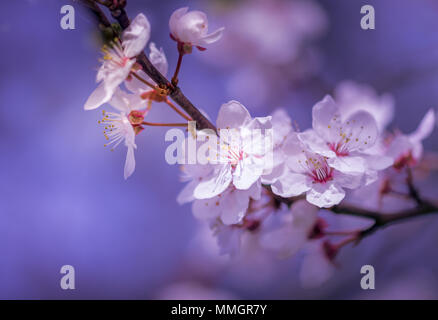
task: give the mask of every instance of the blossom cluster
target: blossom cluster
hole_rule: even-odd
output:
[[[382,196],[389,191],[393,175],[415,166],[421,161],[423,153],[422,141],[430,135],[436,124],[434,110],[429,110],[416,130],[410,134],[389,131],[388,126],[394,115],[394,100],[389,94],[379,95],[369,87],[351,82],[344,82],[337,87],[333,95],[326,95],[312,107],[312,127],[304,131],[297,130],[285,109],[280,109],[265,117],[252,117],[246,107],[234,99],[220,106],[216,123],[217,131],[191,130],[187,140],[200,138],[211,141],[204,150],[208,154],[206,163],[186,164],[182,166],[182,179],[187,183],[177,198],[178,204],[191,203],[193,215],[208,224],[214,232],[224,253],[238,253],[244,234],[256,234],[260,248],[285,256],[294,254],[309,242],[318,241],[321,254],[330,260],[336,255],[338,247],[324,239],[327,223],[318,216],[319,210],[339,205],[346,196],[362,196],[370,186]],[[133,173],[135,166],[134,151],[137,147],[135,138],[148,124],[144,120],[153,102],[164,102],[172,106],[165,93],[141,68],[136,59],[142,53],[150,38],[150,23],[143,14],[139,14],[121,36],[103,50],[105,54],[102,65],[97,74],[98,86],[83,107],[90,111],[108,102],[116,111],[103,113],[104,136],[113,147],[123,142],[128,149],[124,171],[125,179]],[[219,40],[225,29],[221,28],[209,34],[207,16],[202,12],[180,8],[173,13],[169,22],[171,38],[176,41],[180,59],[172,83],[176,83],[182,55],[191,53],[194,46],[202,52],[210,44]],[[149,59],[160,73],[166,77],[168,65],[164,51],[151,42]]]

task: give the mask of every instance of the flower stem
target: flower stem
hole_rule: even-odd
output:
[[[171,83],[175,86],[177,86],[178,82],[178,76],[181,66],[184,53],[180,48],[179,51],[179,55],[176,68],[173,76],[171,80]]]
[[[171,127],[187,127],[187,123],[158,123],[146,122],[142,122],[143,125],[154,126]]]
[[[132,75],[140,81],[153,89],[155,89],[155,85],[154,85],[141,77],[136,73],[135,72],[131,72],[131,76]]]
[[[166,99],[165,103],[169,106],[176,112],[186,120],[188,121],[192,121],[192,119],[188,116],[186,115],[180,110],[171,102],[169,101],[171,100]]]

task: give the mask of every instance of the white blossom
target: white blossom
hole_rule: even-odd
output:
[[[127,154],[124,169],[124,178],[126,179],[135,171],[135,162],[134,151],[137,147],[135,140],[136,132],[132,123],[133,111],[138,111],[141,117],[145,115],[145,113],[138,110],[144,108],[144,101],[135,95],[126,93],[119,88],[116,88],[115,92],[109,103],[119,112],[107,112],[103,111],[103,118],[100,122],[105,126],[104,135],[108,143],[104,146],[111,146],[113,151],[119,144],[123,142],[127,148]]]
[[[136,61],[136,56],[142,52],[150,37],[150,25],[148,19],[142,14],[139,13],[122,35],[122,39],[121,44],[118,39],[113,43],[112,47],[104,47],[103,50],[105,54],[103,63],[98,71],[96,81],[100,83],[87,100],[84,106],[84,110],[91,110],[97,108],[111,99],[117,87],[127,78],[133,67]]]
[[[306,197],[307,201],[319,207],[330,207],[339,203],[345,196],[344,188],[354,189],[362,185],[363,181],[362,175],[354,174],[346,174],[341,172],[330,166],[327,161],[327,158],[308,149],[306,145],[300,141],[297,133],[291,133],[288,137],[283,148],[286,155],[286,167],[275,183],[271,185],[272,191],[279,196],[287,198],[300,195],[306,192]]]
[[[188,7],[184,7],[174,11],[169,20],[169,26],[171,35],[176,41],[203,49],[209,44],[216,42],[221,38],[224,28],[220,28],[208,35],[208,20],[206,14],[200,11],[188,11]]]

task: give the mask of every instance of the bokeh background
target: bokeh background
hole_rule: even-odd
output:
[[[20,0],[3,3],[0,24],[1,46],[0,81],[0,299],[55,299],[224,298],[290,299],[295,298],[367,299],[380,298],[438,298],[438,216],[429,216],[388,228],[368,238],[356,247],[346,248],[338,258],[339,269],[327,283],[316,288],[303,288],[298,279],[301,257],[279,261],[263,255],[229,260],[216,254],[211,245],[212,240],[191,214],[190,206],[179,206],[175,199],[183,184],[178,180],[179,168],[165,163],[164,129],[149,128],[138,136],[137,169],[130,179],[123,181],[124,149],[119,147],[113,153],[103,147],[104,139],[98,123],[100,111],[85,112],[82,107],[95,85],[95,72],[99,64],[99,38],[93,17],[76,2],[48,0]],[[407,132],[413,131],[428,108],[438,106],[438,3],[434,0],[366,0],[178,1],[127,0],[130,18],[143,11],[152,24],[152,40],[165,50],[172,71],[177,57],[176,45],[169,37],[168,20],[173,10],[183,6],[207,11],[211,29],[226,26],[225,38],[201,53],[197,51],[185,58],[180,77],[180,85],[187,96],[214,119],[221,104],[231,99],[238,99],[256,116],[266,115],[279,107],[284,107],[303,130],[311,125],[311,106],[345,79],[371,85],[380,93],[392,93],[396,102],[396,115],[391,127]],[[370,264],[376,268],[376,291],[363,291],[360,287],[360,266]],[[61,265],[72,264],[76,271],[76,290],[62,291],[59,285]],[[376,30],[366,32],[360,28],[360,7],[365,4],[373,5],[376,12]],[[72,3],[76,10],[76,30],[61,30],[60,7]],[[150,120],[178,118],[165,106],[155,104]],[[419,187],[428,197],[436,198],[436,175]],[[438,136],[436,132],[425,142],[426,151],[438,150]],[[332,221],[334,228],[345,223],[338,219]]]

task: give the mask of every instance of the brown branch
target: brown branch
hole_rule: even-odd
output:
[[[357,241],[359,241],[381,228],[384,228],[392,224],[400,222],[411,218],[438,213],[438,205],[427,201],[421,200],[421,203],[414,208],[399,211],[391,213],[383,213],[376,211],[364,209],[359,207],[343,203],[333,207],[330,210],[335,213],[355,216],[374,220],[373,225],[359,233]]]

